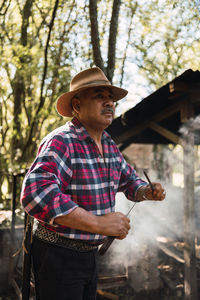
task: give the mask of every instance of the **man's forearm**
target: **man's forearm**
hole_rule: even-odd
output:
[[[129,224],[130,220],[123,214],[119,212],[112,212],[107,214],[103,216],[97,216],[79,207],[78,207],[68,214],[55,218],[54,222],[61,225],[75,229],[85,231],[102,235],[113,236],[123,239],[127,235],[130,228]]]
[[[98,221],[96,216],[89,212],[79,207],[78,207],[73,210],[73,211],[66,215],[60,216],[55,218],[54,223],[55,223],[69,227],[75,229],[77,229],[94,233],[97,233],[97,229],[99,231],[98,225]]]

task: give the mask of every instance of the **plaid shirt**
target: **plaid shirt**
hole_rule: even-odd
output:
[[[127,198],[134,201],[137,189],[147,183],[140,179],[133,168],[125,161],[122,155],[108,133],[104,131],[102,137],[102,144],[104,157],[101,156],[96,144],[76,117],[71,121],[55,130],[44,138],[41,144],[36,158],[24,179],[21,195],[21,202],[26,212],[38,220],[42,225],[69,238],[94,241],[101,241],[104,237],[98,234],[94,234],[79,230],[72,229],[65,226],[54,224],[54,219],[59,216],[66,215],[78,206],[98,216],[113,212],[115,208],[115,196],[117,192],[124,192]]]

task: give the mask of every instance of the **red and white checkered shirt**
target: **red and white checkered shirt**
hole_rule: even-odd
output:
[[[147,183],[140,179],[133,168],[125,160],[109,134],[104,131],[102,137],[102,144],[104,157],[101,156],[96,144],[76,117],[71,121],[55,130],[44,138],[41,144],[36,158],[24,179],[21,195],[21,202],[26,212],[40,221],[42,225],[69,238],[75,239],[88,240],[92,242],[101,241],[104,237],[98,234],[72,229],[61,225],[53,224],[55,218],[69,213],[78,206],[98,216],[113,212],[115,208],[115,196],[117,192],[124,192],[126,196],[129,200],[136,201],[135,196],[137,189]]]

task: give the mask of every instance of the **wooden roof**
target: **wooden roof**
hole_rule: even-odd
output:
[[[200,114],[200,72],[189,69],[179,76],[159,89],[122,115],[114,120],[107,130],[120,148],[122,150],[132,143],[168,144],[173,143],[176,144],[181,144],[181,136],[179,130],[183,123],[187,121],[189,118],[194,117]],[[195,135],[195,143],[200,145],[200,139],[199,135]]]

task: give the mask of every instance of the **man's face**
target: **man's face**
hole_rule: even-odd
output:
[[[85,125],[89,127],[95,128],[98,129],[103,130],[111,124],[114,116],[115,108],[113,96],[111,89],[103,87],[95,87],[87,90],[83,92],[80,99],[78,101],[78,113],[80,121]]]

